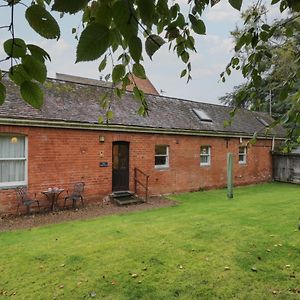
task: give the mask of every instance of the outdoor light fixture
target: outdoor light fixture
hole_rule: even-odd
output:
[[[16,137],[12,137],[10,141],[12,144],[16,144],[18,142],[18,138]]]
[[[105,137],[103,136],[99,136],[99,141],[100,143],[104,143],[105,141]]]

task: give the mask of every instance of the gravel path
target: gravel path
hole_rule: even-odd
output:
[[[0,219],[0,232],[24,229],[29,229],[35,227],[51,224],[59,223],[72,220],[76,220],[93,218],[107,215],[118,214],[123,214],[129,212],[146,210],[150,209],[163,207],[174,206],[178,204],[177,202],[161,197],[150,197],[147,203],[137,204],[136,205],[120,206],[111,203],[100,205],[91,205],[75,210],[68,210],[36,214],[16,216],[5,216]]]

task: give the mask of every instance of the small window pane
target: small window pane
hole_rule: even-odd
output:
[[[167,146],[163,145],[156,145],[155,148],[155,154],[158,155],[166,155],[167,153]]]
[[[208,156],[201,156],[201,163],[206,164],[209,162]]]
[[[164,145],[156,145],[155,148],[155,167],[168,167],[169,165],[169,159],[168,154],[169,156],[168,150],[168,146]]]
[[[0,135],[0,186],[12,186],[16,184],[25,184],[27,174],[25,174],[27,161],[25,147],[25,137],[20,136],[8,135]]]
[[[211,161],[211,147],[209,146],[201,146],[200,149],[200,165],[204,165],[206,166],[210,165]]]
[[[17,182],[24,181],[25,179],[25,161],[1,161],[0,164],[0,182]]]
[[[23,137],[9,136],[1,136],[0,139],[0,159],[3,158],[24,158],[25,156],[25,138]]]
[[[156,166],[160,165],[160,166],[162,165],[166,165],[166,157],[164,156],[156,156],[155,159],[155,164]]]
[[[241,164],[245,164],[246,162],[247,148],[245,147],[239,147],[239,163]]]

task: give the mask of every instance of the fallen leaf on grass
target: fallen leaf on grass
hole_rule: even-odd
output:
[[[230,270],[230,267],[226,266],[227,267],[224,267],[225,272],[226,271]]]
[[[288,264],[284,267],[288,268],[292,267]]]
[[[114,285],[116,285],[118,283],[114,280],[112,280],[111,284]]]
[[[271,252],[271,249],[266,249],[267,252]]]
[[[131,275],[133,279],[134,278],[138,277],[138,274],[135,274],[135,273]]]
[[[257,268],[255,267],[251,267],[251,269],[253,272],[257,272]]]
[[[90,293],[90,297],[95,298],[97,294],[95,294],[97,293],[93,291]]]

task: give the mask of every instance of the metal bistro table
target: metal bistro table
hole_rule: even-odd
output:
[[[45,191],[42,191],[42,195],[43,193],[47,198],[48,200],[51,204],[51,211],[53,211],[58,208],[58,200],[59,196],[64,190],[65,189],[61,189],[54,187],[56,188],[49,188]]]

